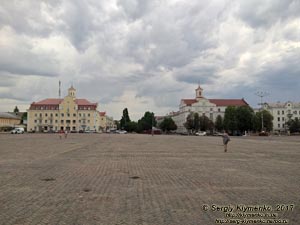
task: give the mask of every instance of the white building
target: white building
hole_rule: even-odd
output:
[[[201,116],[206,115],[211,121],[215,122],[218,115],[222,116],[224,118],[225,111],[228,106],[248,106],[248,103],[243,99],[208,99],[203,96],[203,90],[199,85],[196,91],[196,99],[181,99],[178,112],[173,112],[168,115],[172,117],[177,126],[177,132],[186,132],[186,128],[184,126],[187,116],[192,112],[197,113]]]
[[[300,119],[300,103],[296,103],[290,101],[283,103],[279,102],[275,103],[265,103],[264,105],[264,109],[268,111],[272,114],[273,118],[273,131],[280,131],[278,132],[286,131],[288,127],[287,127],[286,123],[291,119],[296,119],[296,118]]]

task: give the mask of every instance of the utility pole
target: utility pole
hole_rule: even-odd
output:
[[[153,130],[153,121],[154,115],[152,116],[151,127],[151,131],[152,137],[154,135]]]
[[[259,91],[254,94],[258,96],[259,96],[261,100],[259,105],[261,105],[261,124],[262,126],[261,131],[264,131],[264,127],[263,116],[263,97],[267,96],[268,94],[267,92]]]

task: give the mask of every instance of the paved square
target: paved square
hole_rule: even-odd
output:
[[[35,134],[13,135],[0,134],[0,225],[42,225],[46,224],[87,225],[99,224],[108,225],[179,225],[217,224],[223,222],[230,224],[236,224],[244,219],[250,224],[262,224],[256,220],[268,219],[276,224],[300,224],[300,137],[246,137],[233,138],[228,147],[229,153],[223,153],[222,141],[220,137],[170,136],[163,135],[157,136],[130,134],[123,135],[103,134],[72,134],[66,139],[60,140],[57,134]]]

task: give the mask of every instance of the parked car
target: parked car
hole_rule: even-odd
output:
[[[119,134],[126,134],[128,132],[125,130],[117,130],[116,133]]]
[[[208,134],[204,131],[198,131],[200,132],[196,132],[195,135],[200,136],[206,136]]]
[[[218,132],[214,132],[213,135],[214,136],[223,136],[223,133]]]
[[[259,136],[269,136],[269,133],[264,131],[263,131],[259,133]]]
[[[24,132],[24,128],[14,128],[11,132],[11,134],[23,134]]]
[[[84,133],[97,133],[97,131],[95,130],[85,130]]]

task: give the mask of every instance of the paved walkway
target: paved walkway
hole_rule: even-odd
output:
[[[248,138],[233,138],[228,147],[229,152],[224,154],[221,137],[166,136],[101,134],[72,134],[66,139],[59,140],[57,134],[28,134],[20,135],[0,134],[0,225],[42,225],[46,224],[87,225],[101,224],[106,225],[203,225],[227,223],[234,224],[244,219],[250,224],[262,224],[254,221],[259,219],[277,222],[287,222],[295,225],[300,223],[300,137]]]

